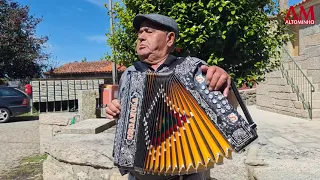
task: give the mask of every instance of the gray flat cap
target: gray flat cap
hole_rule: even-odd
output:
[[[139,14],[134,18],[133,23],[133,25],[136,31],[138,31],[139,30],[141,25],[144,20],[149,20],[155,23],[161,25],[159,26],[163,26],[168,29],[174,32],[177,40],[179,34],[179,30],[178,25],[174,19],[167,16],[162,15],[158,14]]]

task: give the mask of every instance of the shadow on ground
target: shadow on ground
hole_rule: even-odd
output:
[[[31,116],[24,116],[12,117],[10,121],[6,123],[20,122],[25,121],[34,121],[39,120],[39,115],[33,115],[35,116],[29,115]]]

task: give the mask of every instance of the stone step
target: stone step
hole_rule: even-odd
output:
[[[310,92],[311,91],[311,87],[310,84],[308,84],[300,85],[302,84],[298,85],[298,89],[299,88],[301,92],[306,92],[306,91]],[[320,88],[319,84],[312,84],[315,90],[315,92],[320,92],[320,89],[319,86]]]
[[[301,76],[290,76],[289,74],[290,80],[291,80],[296,84],[301,85],[299,84],[304,85],[305,83],[305,85],[309,84],[308,81],[309,80],[312,84],[313,82],[313,77],[307,77],[307,80],[305,77]],[[285,77],[284,79],[286,80]]]
[[[291,69],[287,69],[285,70],[289,73],[287,74],[294,75],[299,75],[299,76],[303,74],[298,70]],[[302,71],[306,76],[307,74],[307,69],[302,69]]]
[[[273,91],[269,92],[269,97],[276,99],[285,100],[297,101],[298,99],[297,95],[296,93],[288,92],[290,93],[286,92],[271,92]]]
[[[106,130],[115,125],[115,120],[113,120],[101,118],[102,119],[90,119],[84,120],[72,125],[66,127],[60,132],[63,134],[97,134]]]
[[[283,65],[284,69],[293,69],[291,70],[297,69],[297,66],[292,62],[284,62]],[[297,62],[297,63],[300,68],[300,69],[304,70],[307,69],[308,65],[307,67],[307,61],[301,61]]]
[[[315,109],[320,109],[320,100],[313,100],[312,103],[312,108]]]
[[[273,77],[278,78],[282,78],[282,74],[281,70],[276,70],[278,71],[274,71],[266,74],[266,77],[269,78],[275,78]]]
[[[307,110],[301,110],[301,111],[296,113],[296,117],[299,117],[309,119],[309,114]],[[312,114],[312,119],[318,120],[319,119],[320,121],[320,109],[313,109]]]
[[[267,78],[267,82],[265,82],[269,85],[282,85],[283,86],[288,85],[287,82],[288,81],[284,78],[283,78],[277,77],[279,78]]]
[[[277,113],[295,117],[301,117],[299,118],[309,119],[309,115],[307,110],[301,108],[301,109],[296,108],[291,104],[295,104],[292,102],[283,100],[282,103],[279,104],[279,103],[271,105],[269,104],[271,103],[261,104],[263,103],[257,104],[257,106],[258,108],[264,110]],[[320,109],[313,109],[312,114],[313,112],[313,119],[320,118]],[[258,103],[258,100],[257,101]]]
[[[314,77],[313,78],[313,83],[318,84],[320,84],[320,69],[315,69],[317,70],[313,69],[309,69],[307,75],[308,76]],[[320,60],[318,61],[319,65],[320,63],[319,64]]]
[[[315,100],[320,100],[320,92],[318,91],[314,92],[312,94],[312,99]]]

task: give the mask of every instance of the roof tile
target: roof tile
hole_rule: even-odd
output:
[[[51,73],[56,74],[71,74],[90,73],[108,73],[112,72],[112,63],[111,61],[103,60],[103,61],[83,62],[76,62],[64,64],[64,65],[57,68],[52,71],[51,72]],[[117,65],[117,67],[118,71],[122,72],[123,71],[126,69],[125,66],[123,66]]]

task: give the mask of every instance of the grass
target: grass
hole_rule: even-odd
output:
[[[32,113],[32,115],[29,111],[29,113],[26,113],[18,116],[18,117],[22,117],[35,116],[39,116],[39,113],[37,112]]]
[[[47,157],[46,155],[40,154],[38,155],[36,155],[23,158],[18,166],[13,168],[8,171],[5,172],[0,175],[0,179],[3,180],[26,180],[30,179],[37,180],[42,180],[42,166],[43,162]]]

